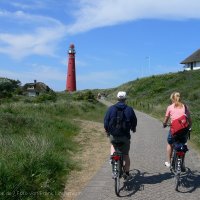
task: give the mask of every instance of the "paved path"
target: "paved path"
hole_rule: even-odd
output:
[[[131,161],[131,171],[132,177],[127,184],[128,189],[120,193],[125,199],[146,200],[200,200],[200,156],[195,150],[191,149],[186,156],[186,163],[187,171],[182,180],[183,184],[180,188],[180,192],[174,191],[173,178],[169,170],[164,166],[166,139],[168,130],[162,128],[161,123],[157,120],[141,112],[136,112],[138,123],[137,132],[132,135],[130,155]],[[118,199],[114,192],[114,182],[111,176],[111,167],[107,160],[103,167],[97,173],[80,194],[77,198],[77,200],[107,200]]]

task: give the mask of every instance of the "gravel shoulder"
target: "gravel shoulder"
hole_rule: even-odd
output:
[[[105,161],[108,157],[109,153],[109,142],[106,136],[102,123],[95,122],[91,121],[81,120],[76,120],[80,125],[81,129],[81,133],[76,136],[75,141],[81,145],[81,151],[77,152],[78,153],[74,155],[74,160],[80,164],[80,170],[76,171],[72,171],[67,181],[62,199],[63,200],[74,200],[80,193],[80,192],[87,184],[96,173],[102,166]]]

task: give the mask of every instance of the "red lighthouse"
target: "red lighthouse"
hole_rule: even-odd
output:
[[[68,51],[69,58],[68,59],[68,70],[67,77],[66,90],[72,92],[72,91],[76,91],[76,79],[75,64],[75,53],[74,44],[71,44]]]

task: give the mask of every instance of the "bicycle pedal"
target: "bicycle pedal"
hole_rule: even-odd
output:
[[[129,180],[131,176],[126,174],[123,174],[124,181],[125,180]]]
[[[182,167],[181,170],[181,172],[186,172],[186,168],[184,167]]]
[[[122,175],[123,179],[126,179],[128,177],[126,176],[128,175],[124,174]]]
[[[117,174],[113,173],[112,174],[112,179],[115,179],[117,176]]]

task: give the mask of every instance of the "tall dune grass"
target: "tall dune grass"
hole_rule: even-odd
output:
[[[0,195],[0,199],[4,200],[15,199],[49,199],[59,199],[64,188],[64,185],[67,179],[67,176],[71,170],[80,167],[72,159],[73,154],[79,149],[79,145],[73,141],[73,137],[78,134],[80,128],[73,119],[76,118],[94,119],[99,120],[103,118],[104,108],[103,106],[97,103],[90,103],[85,101],[79,102],[74,102],[68,95],[62,94],[57,102],[53,103],[52,102],[35,104],[36,103],[25,103],[22,101],[15,103],[6,103],[1,105],[0,110]]]

